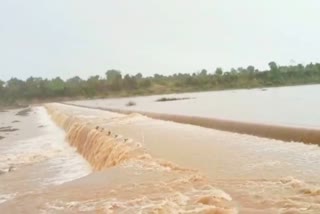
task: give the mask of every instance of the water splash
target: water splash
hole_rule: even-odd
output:
[[[102,171],[112,167],[127,171],[134,169],[134,176],[138,176],[137,182],[125,184],[127,181],[120,185],[114,185],[111,192],[107,190],[101,194],[94,192],[94,200],[90,197],[86,199],[73,201],[57,201],[48,203],[44,210],[60,210],[85,211],[90,212],[94,211],[132,213],[223,213],[237,213],[232,201],[231,196],[221,190],[216,188],[207,181],[206,177],[202,175],[196,170],[182,167],[168,161],[152,157],[143,146],[143,143],[132,140],[119,135],[108,130],[94,118],[91,119],[78,117],[73,115],[69,112],[64,111],[54,104],[50,104],[45,107],[54,121],[67,132],[67,138],[69,143],[76,148],[79,153],[87,160],[96,171]],[[136,114],[125,116],[113,117],[108,121],[114,123],[129,123],[137,118],[141,118],[141,115]],[[159,180],[145,179],[147,172],[159,175]],[[102,185],[99,189],[106,189]]]

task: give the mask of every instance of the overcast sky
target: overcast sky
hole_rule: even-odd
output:
[[[320,62],[320,0],[314,0],[49,0],[0,0],[0,79],[7,80],[12,77],[24,79],[30,76],[38,76],[48,78],[59,76],[65,79],[77,75],[83,78],[96,74],[103,75],[106,70],[111,68],[118,69],[125,73],[134,74],[140,72],[144,75],[152,75],[156,73],[166,74],[192,72],[205,68],[212,72],[217,67],[228,68],[253,65],[259,68],[266,68],[268,62],[275,61],[281,64],[299,63]]]

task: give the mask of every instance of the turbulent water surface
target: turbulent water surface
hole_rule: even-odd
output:
[[[16,115],[20,110],[13,110],[0,113],[0,135],[2,138],[0,141],[0,206],[7,201],[19,197],[35,193],[51,186],[55,186],[83,176],[89,174],[91,170],[90,165],[72,148],[68,144],[65,140],[65,135],[64,131],[58,128],[51,120],[43,107],[36,107],[26,111],[26,115]],[[9,209],[6,213],[11,213]]]
[[[183,213],[241,213],[258,214],[280,213],[285,214],[300,213],[313,214],[320,213],[320,147],[316,145],[308,145],[297,142],[287,142],[221,131],[183,124],[152,119],[136,113],[128,115],[124,115],[101,110],[78,107],[61,104],[49,104],[44,107],[33,107],[27,116],[16,116],[17,110],[0,113],[1,118],[0,139],[0,213]],[[193,94],[195,99],[160,103],[153,100],[157,97],[135,98],[138,105],[129,108],[176,113],[178,108],[180,114],[190,110],[184,110],[183,103],[199,102],[211,93]],[[85,101],[80,103],[94,107],[102,107],[126,108],[125,103],[132,99]],[[308,113],[305,120],[298,122],[300,115],[291,120],[282,118],[272,122],[301,126],[318,127],[316,119],[312,120]],[[279,89],[270,89],[266,91],[254,90],[248,93],[276,93],[267,91]],[[263,117],[255,117],[248,113],[250,120],[261,121]],[[197,107],[192,114],[200,114],[199,110],[209,107]],[[243,94],[243,91],[229,92],[224,93]],[[226,111],[233,112],[229,106]]]

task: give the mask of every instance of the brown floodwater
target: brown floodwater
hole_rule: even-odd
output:
[[[43,122],[28,126],[29,130],[33,129],[39,136],[43,134],[38,126],[51,124],[48,133],[53,134],[58,141],[45,148],[46,152],[28,144],[21,143],[17,135],[14,141],[16,145],[12,148],[30,148],[25,154],[35,153],[48,154],[52,146],[57,144],[58,150],[69,150],[72,146],[90,165],[93,172],[89,174],[82,158],[76,160],[64,159],[53,168],[67,170],[59,179],[63,178],[69,170],[80,173],[62,181],[49,184],[38,181],[56,177],[59,173],[48,170],[47,161],[42,160],[28,165],[18,165],[16,170],[0,176],[0,193],[15,195],[0,204],[0,213],[77,213],[81,212],[94,213],[291,213],[320,213],[320,207],[320,148],[316,145],[310,145],[294,142],[286,142],[187,125],[153,119],[137,114],[124,115],[100,110],[83,108],[59,104],[48,104],[46,108],[53,121],[65,131],[67,140],[71,147],[65,146],[63,131],[52,125],[47,119]],[[1,151],[11,151],[8,146],[9,137],[0,141]],[[22,122],[16,124],[20,131],[25,130]],[[43,109],[39,108],[37,113],[46,118]],[[73,149],[63,157],[74,156]],[[56,154],[47,159],[58,158]],[[28,183],[20,182],[23,177]],[[35,117],[29,120],[38,121]],[[12,188],[5,189],[8,184]],[[37,167],[35,172],[31,167]]]
[[[92,100],[74,101],[69,103],[93,107],[123,109],[162,113],[177,115],[197,116],[208,118],[214,118],[254,123],[271,124],[286,126],[291,126],[315,128],[320,128],[320,115],[319,111],[320,107],[320,84],[316,85],[298,86],[259,89],[254,89],[232,90],[177,94],[161,95],[112,99],[102,99]],[[162,98],[192,98],[180,100],[164,102],[157,102],[155,101]],[[130,101],[136,104],[132,106],[126,106]]]
[[[0,112],[0,118],[1,134],[3,137],[0,142],[0,206],[6,202],[25,195],[27,196],[35,192],[70,181],[88,174],[92,171],[90,166],[65,140],[65,135],[64,131],[57,127],[50,118],[46,111],[43,107],[35,107],[31,109],[17,110],[12,110],[5,112]],[[10,209],[0,213],[12,213]]]

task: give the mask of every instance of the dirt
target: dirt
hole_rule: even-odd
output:
[[[17,120],[13,120],[15,121],[12,121],[12,123],[19,123],[21,121]]]
[[[4,139],[6,137],[0,136],[0,140]]]

